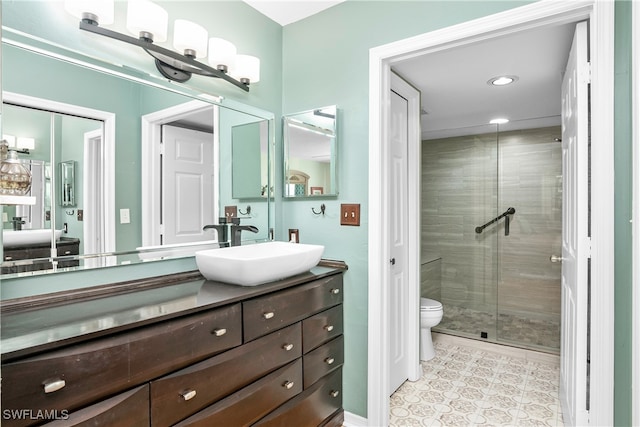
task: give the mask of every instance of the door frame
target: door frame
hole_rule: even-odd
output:
[[[89,171],[95,171],[94,167],[96,163],[101,163],[103,149],[102,142],[102,131],[100,129],[84,133],[83,152],[83,163],[85,166],[83,169],[83,193],[84,209],[90,209],[96,211],[96,203],[98,191],[96,191],[96,187],[100,188],[103,187],[102,179],[103,175],[99,177]],[[94,249],[97,236],[102,235],[97,228],[101,229],[103,225],[103,221],[95,221],[95,215],[86,215],[83,220],[84,221],[83,234],[83,242],[85,253],[103,253],[107,252],[104,248],[104,241],[102,238],[98,250],[87,250],[87,246]],[[86,166],[91,165],[91,167]]]
[[[369,193],[368,313],[376,313],[368,318],[368,377],[367,416],[369,425],[387,425],[389,418],[389,400],[385,387],[389,370],[387,356],[389,317],[387,312],[389,291],[388,241],[390,233],[387,221],[389,209],[388,138],[390,75],[392,65],[396,62],[431,52],[457,47],[488,38],[507,35],[523,30],[589,19],[591,51],[592,158],[599,159],[591,165],[592,183],[592,244],[591,299],[599,302],[591,307],[591,341],[598,344],[591,346],[591,400],[590,423],[594,425],[611,425],[613,421],[613,317],[614,313],[613,292],[614,275],[613,270],[613,153],[614,3],[603,0],[584,2],[541,1],[449,27],[370,49],[369,68]],[[420,229],[412,229],[408,233],[419,234]],[[409,153],[410,158],[419,153]],[[420,266],[410,265],[410,270]]]
[[[162,125],[186,118],[191,114],[213,107],[214,111],[214,132],[213,136],[214,170],[214,176],[219,176],[219,109],[217,105],[198,100],[194,100],[141,116],[141,150],[142,154],[141,167],[142,182],[148,183],[150,191],[143,191],[141,211],[142,215],[142,247],[155,246],[160,245],[161,223],[160,203],[161,199],[161,162],[160,158],[161,152],[160,144],[155,142],[161,141]],[[214,218],[218,218],[219,195],[217,190],[214,194]]]
[[[632,138],[633,146],[633,218],[632,222],[633,246],[632,250],[633,256],[633,286],[632,325],[640,325],[640,42],[636,41],[640,39],[640,4],[632,1],[632,68],[633,72],[632,81],[632,112],[633,134]],[[640,402],[640,327],[633,327],[633,353],[632,360],[635,361],[632,367],[632,393],[631,402]],[[640,425],[640,405],[632,405],[632,425]]]
[[[8,102],[28,107],[97,120],[103,122],[102,135],[104,171],[103,178],[103,187],[104,191],[103,198],[105,228],[104,237],[104,247],[107,252],[115,251],[116,243],[115,179],[115,149],[116,117],[114,113],[46,99],[5,91],[2,94],[3,102]],[[55,224],[55,209],[51,209],[52,224]],[[52,187],[55,180],[55,173],[52,177]]]

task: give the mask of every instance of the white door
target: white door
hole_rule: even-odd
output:
[[[162,125],[162,139],[164,148],[162,174],[162,213],[163,235],[161,239],[161,244],[174,244],[208,240],[213,239],[210,233],[204,234],[203,225],[218,223],[214,216],[214,182],[215,178],[214,169],[213,138],[212,134],[168,125]]]
[[[409,360],[407,340],[409,336],[407,325],[408,318],[407,314],[412,308],[410,304],[407,260],[408,243],[407,245],[408,223],[407,213],[408,185],[408,135],[409,103],[407,99],[392,90],[390,95],[391,101],[391,111],[389,149],[390,156],[389,165],[390,192],[389,197],[390,262],[389,317],[390,324],[389,333],[389,395],[393,394],[398,387],[409,377]]]
[[[587,23],[577,23],[573,42],[562,85],[563,206],[562,257],[562,322],[560,395],[565,423],[569,425],[588,425],[588,351],[587,346],[589,334],[588,292],[590,245],[588,232],[589,208],[588,134],[589,126],[588,100],[589,66],[587,60]]]

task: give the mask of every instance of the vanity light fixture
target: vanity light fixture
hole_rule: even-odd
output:
[[[260,81],[260,60],[256,57],[248,55],[238,55],[233,44],[225,40],[217,38],[208,39],[208,33],[201,25],[185,20],[179,19],[175,21],[173,46],[181,53],[153,44],[167,40],[168,14],[163,8],[149,0],[129,0],[127,10],[127,29],[137,37],[133,37],[104,28],[99,24],[106,25],[114,22],[114,0],[65,0],[65,10],[80,19],[79,29],[104,36],[140,47],[155,60],[156,67],[161,74],[168,79],[182,83],[188,81],[193,74],[222,79],[248,92],[250,84]],[[199,62],[195,58],[203,58],[207,56],[209,65]]]
[[[17,137],[13,135],[3,134],[2,137],[3,141],[6,143],[8,148],[17,152],[24,154],[29,154],[31,150],[35,150],[35,139],[31,137]]]
[[[493,86],[505,86],[514,83],[518,80],[518,77],[513,75],[509,76],[504,75],[506,76],[500,76],[494,77],[488,80],[486,84]]]

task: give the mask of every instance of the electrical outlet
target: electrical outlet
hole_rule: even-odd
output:
[[[289,242],[294,243],[299,243],[299,229],[289,229]]]
[[[238,215],[238,211],[237,206],[233,205],[234,206],[225,206],[225,217],[226,217],[228,221],[237,217]]]
[[[340,218],[340,224],[350,226],[360,226],[360,204],[341,204]]]

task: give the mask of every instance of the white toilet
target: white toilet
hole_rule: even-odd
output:
[[[420,359],[423,361],[427,361],[433,358],[435,355],[431,333],[431,328],[439,324],[443,316],[443,307],[441,303],[435,300],[426,298],[421,298],[420,311]]]

